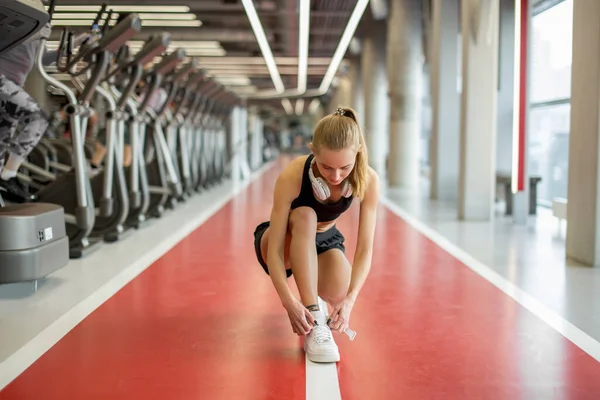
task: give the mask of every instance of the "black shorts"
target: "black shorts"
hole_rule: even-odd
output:
[[[326,231],[317,233],[315,242],[316,246],[317,255],[331,249],[339,249],[343,252],[345,252],[345,248],[344,243],[345,239],[341,232],[334,226]],[[267,274],[269,274],[267,265],[261,254],[261,246],[260,246],[262,237],[267,228],[270,226],[270,222],[266,221],[258,225],[254,232],[254,245],[257,259]],[[292,275],[292,271],[287,268],[286,273],[288,278]]]

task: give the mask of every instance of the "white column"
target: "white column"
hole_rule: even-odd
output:
[[[248,178],[250,174],[250,169],[248,163],[248,143],[247,139],[248,133],[248,125],[247,110],[245,107],[237,106],[232,110],[232,141],[234,148],[234,157],[232,161],[232,178],[234,182],[242,181]]]
[[[422,72],[424,57],[422,45],[422,0],[391,0],[389,4],[389,12],[387,42],[387,76],[389,84],[389,133],[388,181],[390,187],[417,188],[420,176],[419,158],[420,148],[422,103]]]
[[[263,152],[263,134],[264,136],[263,127],[263,122],[259,115],[255,113],[254,118],[254,126],[252,140],[252,169],[256,170],[260,168],[262,163],[263,157],[262,150]]]
[[[569,155],[566,256],[571,259],[590,266],[600,266],[600,138],[600,26],[600,1],[573,1],[573,39],[572,62],[571,107]]]
[[[240,132],[242,143],[240,154],[241,154],[241,177],[243,181],[249,178],[251,173],[249,165],[249,153],[248,130],[248,110],[245,106],[240,108]]]
[[[386,160],[388,153],[389,102],[387,96],[388,87],[386,69],[386,49],[385,45],[386,37],[385,25],[380,22],[374,22],[367,29],[367,34],[364,38],[362,52],[362,85],[364,97],[364,135],[368,151],[369,163],[378,174],[382,182],[386,182]]]
[[[238,182],[241,178],[241,160],[239,144],[240,140],[240,129],[241,131],[240,122],[240,118],[241,118],[239,106],[235,106],[231,113],[231,130],[230,128],[231,136],[231,148],[233,152],[232,156],[231,167],[231,177],[234,182]]]
[[[456,201],[458,193],[459,157],[460,96],[458,88],[458,79],[459,51],[458,44],[460,0],[434,0],[432,6],[432,23],[430,57],[430,71],[432,118],[430,150],[431,181],[430,198],[435,199]]]
[[[493,215],[495,184],[495,168],[496,116],[498,45],[498,31],[499,9],[498,0],[487,0],[482,2],[463,1],[461,5],[462,45],[462,83],[461,104],[458,218],[466,220],[490,220]]]

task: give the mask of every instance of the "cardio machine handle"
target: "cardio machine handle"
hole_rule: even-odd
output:
[[[140,32],[142,27],[141,20],[137,14],[133,13],[107,32],[99,42],[98,45],[98,49],[107,51],[111,53],[115,53],[120,48],[130,39],[136,34]]]
[[[217,101],[221,104],[227,106],[233,105],[238,102],[237,101],[237,96],[229,90],[225,90],[219,93],[214,97],[215,101]]]
[[[183,80],[189,73],[197,69],[199,64],[198,60],[194,57],[189,63],[185,65],[177,71],[173,77],[173,81],[179,82]]]
[[[50,0],[47,13],[48,13],[49,17],[48,23],[49,21],[49,24],[52,20],[55,8],[55,6],[56,0]]]
[[[199,84],[196,90],[201,94],[206,97],[206,93],[213,89],[218,83],[215,81],[211,79],[206,79]]]
[[[117,57],[117,67],[112,70],[107,76],[107,80],[122,72],[138,65],[143,67],[150,62],[157,56],[163,53],[168,47],[170,43],[170,35],[167,33],[162,33],[159,35],[154,37],[145,43],[141,50],[137,52],[133,59],[129,59],[128,54],[128,46],[126,45],[122,46],[118,52]],[[138,81],[141,78],[137,78]]]
[[[160,75],[166,75],[172,71],[184,60],[185,56],[185,52],[182,48],[178,48],[167,56],[162,59],[160,63],[157,64],[151,72],[152,73]]]
[[[163,32],[146,43],[142,48],[135,56],[131,64],[139,64],[143,66],[147,64],[152,61],[155,57],[160,55],[167,49],[171,42],[170,34]]]
[[[212,99],[216,94],[225,89],[225,87],[221,84],[217,82],[214,83],[216,84],[212,87],[211,87],[204,91],[205,98],[206,97]]]
[[[199,71],[191,74],[190,75],[186,84],[186,86],[191,87],[193,87],[197,85],[201,82],[206,78],[206,73],[202,70]]]

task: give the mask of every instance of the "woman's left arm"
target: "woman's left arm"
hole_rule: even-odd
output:
[[[370,271],[379,196],[379,183],[377,175],[372,169],[369,184],[364,197],[360,205],[360,212],[357,245],[352,267],[351,278],[346,298],[334,307],[329,319],[328,324],[333,330],[343,333],[348,326],[351,312],[357,297]]]
[[[352,267],[351,279],[347,295],[348,298],[355,301],[369,273],[371,265],[378,204],[379,200],[379,182],[377,174],[372,169],[368,186],[363,199],[360,205],[360,212],[357,245]]]

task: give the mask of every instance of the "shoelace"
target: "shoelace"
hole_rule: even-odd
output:
[[[330,328],[329,328],[325,326],[318,325],[313,328],[313,336],[316,343],[321,344],[333,341],[332,333],[331,332]]]

